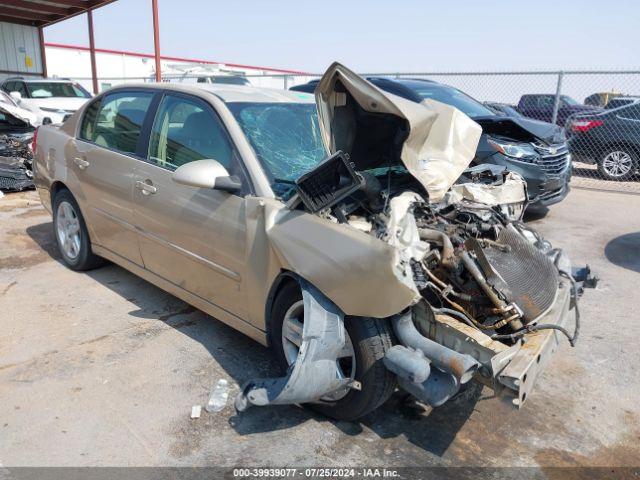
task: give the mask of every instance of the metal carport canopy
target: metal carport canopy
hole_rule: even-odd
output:
[[[49,0],[45,1],[39,0],[0,0],[0,21],[33,26],[38,27],[45,27],[70,18],[96,8],[112,3],[117,0]]]
[[[92,10],[96,9],[116,1],[115,0],[0,0],[0,22],[4,22],[38,27],[42,65],[42,75],[47,78],[46,58],[44,44],[43,28],[81,14],[86,13],[87,18],[93,87],[94,94],[98,94],[97,69],[96,65],[93,20]],[[156,68],[155,76],[157,81],[161,81],[160,48],[158,10],[157,0],[151,0],[152,5],[154,36],[155,64]]]

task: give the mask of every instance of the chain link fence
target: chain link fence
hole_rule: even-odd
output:
[[[522,116],[558,125],[565,129],[573,166],[572,186],[587,188],[618,191],[640,194],[640,71],[538,71],[492,72],[370,73],[362,76],[378,76],[392,78],[414,78],[434,81],[452,86],[497,110],[510,115]],[[317,79],[321,75],[264,75],[252,74],[235,77],[235,81],[268,88],[286,89]],[[99,83],[102,89],[124,82],[152,82],[153,78],[102,78]],[[167,75],[162,81],[197,83],[209,83],[203,76]],[[221,77],[213,77],[215,83]],[[85,83],[90,79],[78,79]]]
[[[429,79],[455,87],[477,99],[512,115],[520,115],[542,121],[556,124],[565,129],[573,166],[572,186],[636,193],[640,193],[640,75],[640,71],[572,71],[568,72],[519,72],[399,74],[393,76],[399,78],[416,78]]]

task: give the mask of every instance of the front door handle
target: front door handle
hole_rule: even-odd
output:
[[[143,195],[155,194],[157,192],[157,188],[152,184],[151,180],[146,179],[148,180],[142,181],[136,181],[135,185],[138,190],[140,190]]]
[[[82,170],[86,169],[90,164],[88,161],[82,158],[78,157],[77,156],[74,160],[74,163]]]

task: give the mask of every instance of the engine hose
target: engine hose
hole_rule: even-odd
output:
[[[445,300],[467,319],[471,322],[474,327],[480,330],[494,330],[500,328],[505,325],[502,321],[492,325],[484,325],[478,321],[460,305],[454,301],[449,298],[448,295],[452,291],[451,287],[438,280],[438,283],[446,285],[444,289],[440,290],[436,284],[432,284],[438,291],[443,299]],[[428,269],[426,271],[431,274]],[[434,275],[432,278],[436,278]]]
[[[579,336],[581,323],[580,322],[580,313],[578,305],[578,290],[576,282],[574,278],[567,272],[563,270],[559,270],[559,273],[564,276],[570,281],[572,288],[572,294],[574,303],[575,311],[575,326],[573,336],[570,342],[572,346],[574,346]]]
[[[540,324],[527,326],[517,332],[510,334],[496,334],[491,336],[492,339],[509,339],[513,340],[521,337],[530,332],[551,329],[559,331],[566,336],[571,346],[574,347],[579,336],[580,328],[580,315],[577,302],[577,287],[574,279],[566,272],[559,269],[559,273],[570,280],[572,287],[572,294],[576,311],[574,334],[572,335],[562,326],[551,324]]]
[[[449,237],[445,233],[438,230],[425,228],[419,228],[418,230],[420,239],[432,242],[437,242],[442,244],[442,255],[441,264],[448,268],[453,268],[454,252],[454,247]]]
[[[432,308],[432,311],[436,313],[448,314],[464,321],[465,323],[473,328],[478,329],[477,325],[474,325],[470,318],[465,315],[459,311],[444,307],[440,308]]]
[[[478,298],[471,295],[454,290],[448,285],[433,274],[429,269],[425,268],[425,270],[433,282],[437,283],[440,287],[440,288],[444,289],[449,288],[449,292],[453,295],[465,301],[472,302],[479,302]]]

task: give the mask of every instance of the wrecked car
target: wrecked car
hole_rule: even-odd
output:
[[[399,386],[429,406],[441,406],[469,381],[478,381],[510,397],[519,408],[529,396],[538,376],[565,335],[573,345],[578,337],[577,288],[568,258],[523,223],[509,219],[518,213],[509,208],[526,200],[526,184],[517,174],[471,170],[457,183],[473,157],[483,128],[459,110],[429,99],[420,105],[382,91],[339,64],[332,65],[318,84],[315,103],[310,95],[242,86],[165,84],[123,85],[97,96],[63,124],[39,128],[35,156],[35,182],[43,204],[52,214],[55,235],[63,261],[73,270],[88,270],[107,258],[273,349],[283,371],[281,377],[247,379],[235,401],[236,409],[279,404],[307,404],[333,418],[356,419],[380,406]]]
[[[9,96],[0,91],[0,191],[18,191],[34,187],[32,179],[32,155],[31,146],[35,123],[37,119],[36,115],[31,112],[21,109],[14,104]]]

